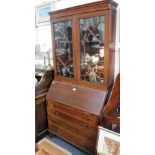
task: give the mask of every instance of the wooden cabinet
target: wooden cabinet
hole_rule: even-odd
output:
[[[110,0],[104,0],[96,2],[78,6],[56,11],[50,13],[52,36],[54,67],[55,79],[51,85],[47,95],[48,127],[49,132],[59,136],[91,154],[95,154],[95,148],[97,132],[97,127],[100,121],[107,96],[108,88],[113,84],[114,78],[114,69],[115,47],[115,38],[116,16],[116,10],[117,4]]]
[[[115,44],[116,10],[117,4],[110,0],[105,0],[97,2],[83,5],[65,9],[53,12],[50,13],[51,24],[52,28],[52,36],[53,52],[55,71],[55,79],[67,82],[71,82],[83,86],[95,88],[103,90],[107,90],[109,86],[113,85],[114,75],[114,66],[115,48]]]
[[[82,149],[92,154],[96,153],[95,152],[95,150],[97,135],[97,126],[100,121],[101,121],[100,116],[101,118],[102,109],[104,105],[107,93],[104,91],[102,91],[95,89],[83,87],[77,85],[64,82],[57,81],[53,81],[55,82],[52,82],[51,86],[47,95],[47,103],[48,125],[48,131],[53,134],[55,134],[77,146]]]
[[[73,141],[74,145],[76,145],[81,148],[83,148],[83,146],[87,147],[91,149],[92,147],[92,151],[95,150],[96,141],[97,133],[97,127],[96,129],[97,121],[97,117],[95,116],[93,121],[89,120],[84,116],[90,117],[88,113],[87,116],[84,111],[81,111],[74,108],[71,109],[71,108],[55,102],[51,103],[49,101],[49,105],[54,104],[52,105],[57,105],[56,107],[52,108],[49,106],[48,108],[49,122],[49,130],[50,130],[59,136],[66,139],[71,142]],[[72,114],[74,111],[75,115]],[[92,122],[94,121],[95,119],[95,122]]]

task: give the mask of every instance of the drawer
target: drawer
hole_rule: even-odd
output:
[[[64,131],[71,135],[73,136],[71,137],[75,137],[76,141],[80,140],[81,142],[86,143],[93,146],[94,145],[96,145],[96,140],[91,140],[85,137],[80,135],[80,134],[72,132],[69,128],[65,128],[64,126],[58,126],[60,125],[53,122],[50,122],[49,127],[50,130],[54,128],[60,129],[58,130],[60,131]]]
[[[56,110],[60,112],[70,116],[77,119],[88,123],[89,124],[93,125],[97,125],[98,123],[98,117],[96,115],[88,113],[89,112],[82,111],[78,109],[71,107],[65,105],[57,102],[52,101],[48,101],[47,106],[48,104],[48,109],[52,110]]]
[[[90,143],[95,145],[96,143],[97,136],[97,132],[95,133],[96,132],[92,132],[82,128],[81,126],[81,128],[74,125],[74,123],[66,121],[62,119],[56,118],[58,117],[54,117],[48,121],[49,126],[52,124],[54,124],[61,128],[64,128],[65,130],[69,130],[69,132],[73,132],[71,133],[84,137],[89,141],[90,141]]]
[[[70,132],[67,131],[69,130],[66,130],[54,124],[50,124],[52,125],[49,125],[49,129],[48,130],[49,132],[58,136],[69,142],[74,145],[94,155],[95,150],[96,146],[96,145],[89,144],[89,142],[82,137],[81,137],[78,135],[74,134]]]
[[[64,122],[68,122],[72,124],[72,125],[78,127],[76,128],[81,128],[83,131],[88,132],[97,133],[97,125],[93,125],[93,126],[85,122],[79,121],[79,120],[72,117],[56,110],[49,110],[48,108],[48,119],[52,120],[52,116],[53,118],[56,117],[63,120]]]

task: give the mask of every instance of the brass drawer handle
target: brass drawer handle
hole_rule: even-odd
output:
[[[59,114],[58,113],[57,111],[51,110],[51,112],[55,115]]]
[[[84,119],[89,120],[90,120],[90,117],[88,115],[84,114],[83,117]]]
[[[90,126],[84,123],[83,126],[84,127],[88,129],[90,129]]]
[[[57,104],[53,104],[54,109],[55,108],[59,106]]]
[[[55,111],[55,113],[53,114],[57,115],[59,113]]]
[[[51,110],[52,113],[54,113],[54,110]]]

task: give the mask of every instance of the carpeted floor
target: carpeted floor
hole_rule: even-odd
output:
[[[72,153],[72,155],[87,155],[89,154],[85,152],[72,145],[69,143],[68,143],[65,141],[55,136],[52,137],[52,138],[48,136],[44,137],[51,141],[60,146]]]

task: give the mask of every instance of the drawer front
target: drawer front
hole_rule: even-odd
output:
[[[48,131],[70,142],[80,148],[92,154],[94,154],[96,146],[97,134],[97,132],[98,116],[89,113],[63,104],[52,101],[48,101],[47,103],[48,121]]]
[[[93,125],[93,126],[87,123],[80,121],[79,120],[72,117],[56,110],[49,110],[48,108],[48,113],[49,117],[48,115],[49,119],[51,114],[51,117],[57,116],[56,117],[65,120],[63,121],[67,121],[78,127],[82,127],[83,131],[95,133],[97,133],[97,125]]]
[[[81,137],[78,135],[74,134],[70,132],[67,131],[69,130],[66,130],[54,124],[50,124],[49,127],[48,131],[51,133],[52,133],[62,138],[76,146],[90,153],[90,154],[94,154],[96,146],[97,145],[93,145],[89,144],[89,142],[82,137]]]
[[[77,135],[80,136],[85,137],[90,143],[95,145],[96,144],[97,132],[96,130],[96,132],[86,129],[83,127],[75,125],[74,122],[71,122],[67,120],[62,119],[58,117],[52,116],[50,114],[48,115],[49,117],[48,123],[50,127],[51,124],[54,124],[60,127],[60,128],[64,128],[65,129],[70,131],[68,132],[72,132],[72,133]]]
[[[81,121],[83,121],[87,123],[88,124],[95,125],[95,127],[98,123],[98,117],[95,115],[91,114],[87,112],[82,111],[78,109],[77,109],[64,105],[63,104],[52,101],[48,101],[48,109],[52,110],[56,110],[72,117]]]

